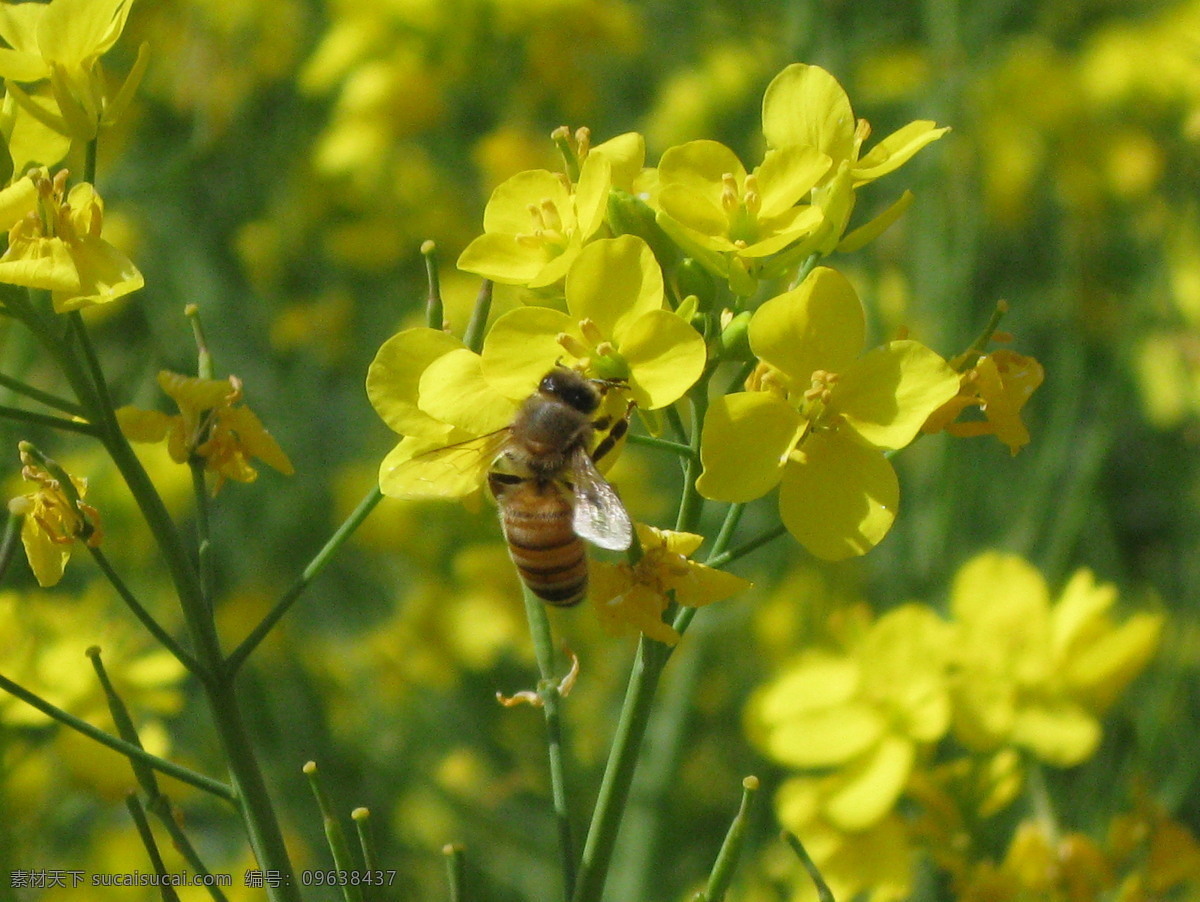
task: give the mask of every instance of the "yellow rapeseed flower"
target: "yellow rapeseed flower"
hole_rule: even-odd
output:
[[[122,252],[101,237],[104,203],[91,184],[78,183],[67,192],[65,169],[51,179],[45,169],[33,170],[0,193],[0,229],[8,229],[8,246],[0,260],[0,282],[50,291],[56,313],[111,302],[143,287],[142,273]]]
[[[604,629],[615,636],[635,630],[668,645],[675,645],[681,636],[663,620],[663,614],[672,600],[683,606],[699,607],[724,599],[751,585],[749,581],[735,575],[708,567],[688,558],[704,541],[702,536],[635,524],[643,554],[636,564],[595,562],[591,566],[589,597]]]
[[[894,341],[860,356],[865,337],[865,317],[850,282],[834,270],[818,266],[799,287],[766,302],[755,313],[749,327],[750,346],[762,363],[745,392],[725,396],[713,402],[706,419],[700,448],[704,470],[696,486],[704,497],[725,502],[747,502],[780,486],[780,515],[790,533],[816,556],[832,561],[866,553],[885,536],[894,520],[899,499],[898,479],[884,452],[904,447],[915,437],[930,414],[956,394],[960,379],[941,357],[915,340]]]
[[[1041,573],[1017,556],[986,552],[967,563],[955,577],[950,604],[955,626],[954,728],[959,740],[972,749],[987,751],[1009,744],[1027,749],[1043,761],[1066,768],[1092,756],[1101,737],[1100,716],[1146,664],[1156,649],[1164,618],[1159,614],[1137,613],[1118,625],[1108,613],[1118,597],[1114,585],[1097,583],[1089,569],[1077,570],[1054,603]]]
[[[60,581],[75,542],[81,540],[94,547],[99,545],[102,537],[98,512],[82,500],[87,490],[87,479],[68,476],[71,486],[66,486],[40,462],[29,446],[21,444],[22,478],[36,487],[33,492],[13,498],[9,503],[10,512],[23,516],[21,537],[31,569],[41,587],[52,587]]]
[[[160,386],[175,402],[181,412],[174,416],[125,406],[116,411],[122,430],[131,441],[148,443],[166,441],[170,456],[178,463],[187,463],[194,459],[203,459],[206,469],[217,475],[212,489],[214,496],[227,479],[242,482],[253,482],[258,474],[248,460],[258,458],[285,475],[292,475],[294,469],[289,459],[252,410],[239,404],[243,396],[241,380],[234,376],[219,380],[189,377],[162,370],[157,378]]]
[[[962,373],[958,394],[932,414],[921,430],[928,434],[943,430],[960,438],[994,434],[1014,455],[1031,440],[1029,432],[1021,418],[1021,410],[1044,380],[1044,368],[1036,359],[1007,349],[999,349],[978,358],[974,366]],[[957,417],[971,406],[977,407],[986,415],[984,420],[957,421]]]

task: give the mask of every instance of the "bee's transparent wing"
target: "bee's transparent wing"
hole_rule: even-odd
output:
[[[402,499],[446,499],[462,497],[481,487],[492,464],[503,448],[510,431],[506,428],[496,432],[446,445],[446,438],[407,437],[384,459],[380,472],[380,487],[385,495]]]
[[[616,492],[598,471],[591,458],[584,449],[578,449],[572,457],[569,476],[574,488],[573,529],[578,536],[604,549],[621,551],[628,549],[632,541],[633,527],[629,516]]]

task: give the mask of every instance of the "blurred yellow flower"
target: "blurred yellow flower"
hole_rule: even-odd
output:
[[[1118,597],[1114,585],[1097,583],[1089,569],[1077,570],[1053,605],[1042,574],[1019,557],[991,552],[976,557],[961,568],[954,581],[951,603],[956,638],[953,682],[956,737],[970,748],[985,751],[1011,744],[1027,749],[1046,763],[1064,767],[1077,764],[1092,755],[1101,737],[1100,716],[1148,662],[1156,648],[1164,621],[1161,614],[1137,613],[1118,625],[1108,613]]]
[[[12,498],[8,506],[11,513],[23,516],[21,538],[32,571],[42,587],[54,586],[60,581],[76,540],[83,540],[91,547],[99,546],[102,536],[98,511],[81,501],[87,490],[87,479],[68,476],[72,485],[66,487],[41,464],[26,443],[21,444],[22,478],[37,487],[33,492]]]
[[[892,811],[923,748],[939,740],[950,729],[951,713],[947,671],[952,634],[949,626],[927,607],[913,602],[882,616],[848,652],[841,654],[814,649],[806,651],[777,678],[754,694],[747,708],[747,727],[754,741],[775,761],[803,770],[834,769],[824,775],[796,777],[794,791],[804,789],[822,820],[836,830],[855,832],[875,826]]]
[[[658,529],[641,524],[635,524],[643,554],[636,564],[595,562],[591,566],[589,597],[603,627],[614,636],[636,631],[667,645],[675,645],[681,636],[663,620],[663,614],[672,600],[682,606],[699,607],[727,598],[750,586],[750,582],[733,574],[711,568],[688,558],[705,541],[701,535]]]
[[[0,260],[0,282],[51,291],[55,311],[59,313],[113,301],[143,287],[143,275],[123,253],[101,237],[104,203],[91,184],[81,182],[66,192],[67,170],[62,170],[52,180],[45,169],[34,170],[0,192],[0,229],[8,229],[8,246]]]
[[[158,377],[159,385],[177,404],[181,414],[175,416],[129,407],[118,409],[117,416],[123,432],[131,441],[152,443],[166,441],[172,459],[179,463],[188,463],[195,459],[204,459],[206,469],[217,475],[212,490],[214,496],[227,479],[247,483],[255,480],[258,474],[248,461],[256,457],[285,475],[292,475],[294,469],[289,459],[255,414],[248,407],[238,406],[243,394],[241,380],[234,375],[222,380],[200,379],[161,370]]]
[[[865,337],[865,319],[858,298],[847,279],[835,270],[818,266],[798,288],[765,302],[755,313],[749,327],[750,346],[762,362],[747,391],[717,398],[709,409],[700,446],[704,469],[696,487],[706,498],[729,502],[747,502],[780,485],[780,514],[790,533],[817,557],[834,561],[866,553],[889,532],[899,500],[898,478],[883,451],[905,447],[914,438],[929,415],[957,393],[959,378],[940,356],[915,340],[894,341],[859,356]]]
[[[5,3],[0,11],[0,37],[9,45],[0,57],[0,74],[17,103],[61,133],[82,141],[93,139],[100,125],[112,122],[131,97],[147,62],[144,47],[134,68],[116,95],[110,97],[99,61],[121,35],[133,0],[55,0],[49,3]],[[57,108],[56,112],[37,105],[14,84],[49,80]]]

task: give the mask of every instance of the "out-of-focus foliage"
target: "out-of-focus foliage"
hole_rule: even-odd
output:
[[[219,628],[228,649],[248,633],[375,480],[393,439],[363,391],[369,363],[389,335],[424,323],[423,240],[437,242],[448,326],[461,336],[479,284],[452,264],[483,231],[488,197],[518,171],[561,169],[549,132],[561,124],[590,127],[593,145],[637,130],[649,163],[678,173],[716,149],[672,160],[667,148],[720,141],[734,161],[763,160],[762,93],[790,62],[818,63],[836,77],[879,139],[924,120],[953,128],[894,175],[870,185],[853,210],[849,231],[896,207],[905,212],[870,245],[833,256],[864,304],[866,348],[903,340],[908,328],[948,357],[970,346],[1001,299],[1010,307],[1002,325],[1045,369],[1045,383],[1023,409],[1017,394],[1034,379],[1016,352],[991,348],[949,404],[986,405],[975,431],[1002,439],[922,437],[889,462],[903,486],[894,527],[866,559],[818,566],[798,544],[771,543],[734,568],[757,587],[701,613],[667,674],[608,889],[613,900],[687,899],[714,859],[748,771],[766,787],[730,898],[805,899],[812,890],[776,830],[794,828],[840,885],[880,899],[1198,899],[1200,782],[1192,764],[1200,727],[1200,215],[1196,195],[1200,125],[1200,4],[1192,0],[989,0],[970,4],[613,0],[137,0],[98,77],[113,100],[148,42],[147,67],[126,114],[111,127],[96,106],[106,260],[133,261],[145,287],[87,312],[118,403],[166,413],[155,374],[195,372],[196,351],[183,306],[198,305],[219,375],[231,374],[295,471],[221,491],[211,525]],[[331,865],[300,766],[316,759],[338,809],[369,805],[382,862],[399,873],[388,899],[444,898],[443,843],[464,841],[473,899],[548,899],[558,882],[541,716],[495,702],[535,682],[519,589],[488,502],[475,494],[466,504],[386,500],[249,662],[241,688],[299,868]],[[84,650],[98,644],[150,748],[210,773],[220,759],[197,691],[143,633],[79,547],[59,585],[47,593],[18,561],[0,594],[0,671],[100,726],[109,718]],[[135,781],[127,763],[0,695],[0,841],[0,869],[148,869],[120,798]],[[15,442],[27,438],[88,480],[87,502],[102,513],[108,557],[171,630],[178,625],[152,541],[115,472],[72,436],[4,421],[9,497],[27,494]],[[551,616],[583,670],[564,707],[572,794],[594,798],[631,655],[630,640],[610,636],[588,605]],[[240,876],[252,863],[231,820],[193,789],[165,780],[210,868]],[[609,475],[640,521],[671,517],[675,478],[650,449],[627,448]],[[83,170],[80,148],[52,161],[29,155],[47,134],[8,91],[0,127],[15,162]],[[1,370],[67,395],[25,330],[0,319]],[[188,474],[159,445],[138,449],[177,519],[190,518]],[[768,525],[788,499],[769,496],[746,507],[742,528]],[[493,317],[528,310],[520,287],[497,285]],[[93,889],[88,898],[129,900],[130,890]],[[666,200],[684,230],[693,206]],[[52,91],[28,102],[58,109]]]

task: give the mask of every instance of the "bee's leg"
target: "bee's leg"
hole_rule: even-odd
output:
[[[603,457],[612,450],[628,430],[629,424],[628,415],[612,425],[604,439],[597,445],[591,456],[594,462],[598,462]],[[608,418],[604,418],[604,424],[596,427],[601,430],[608,427]]]

